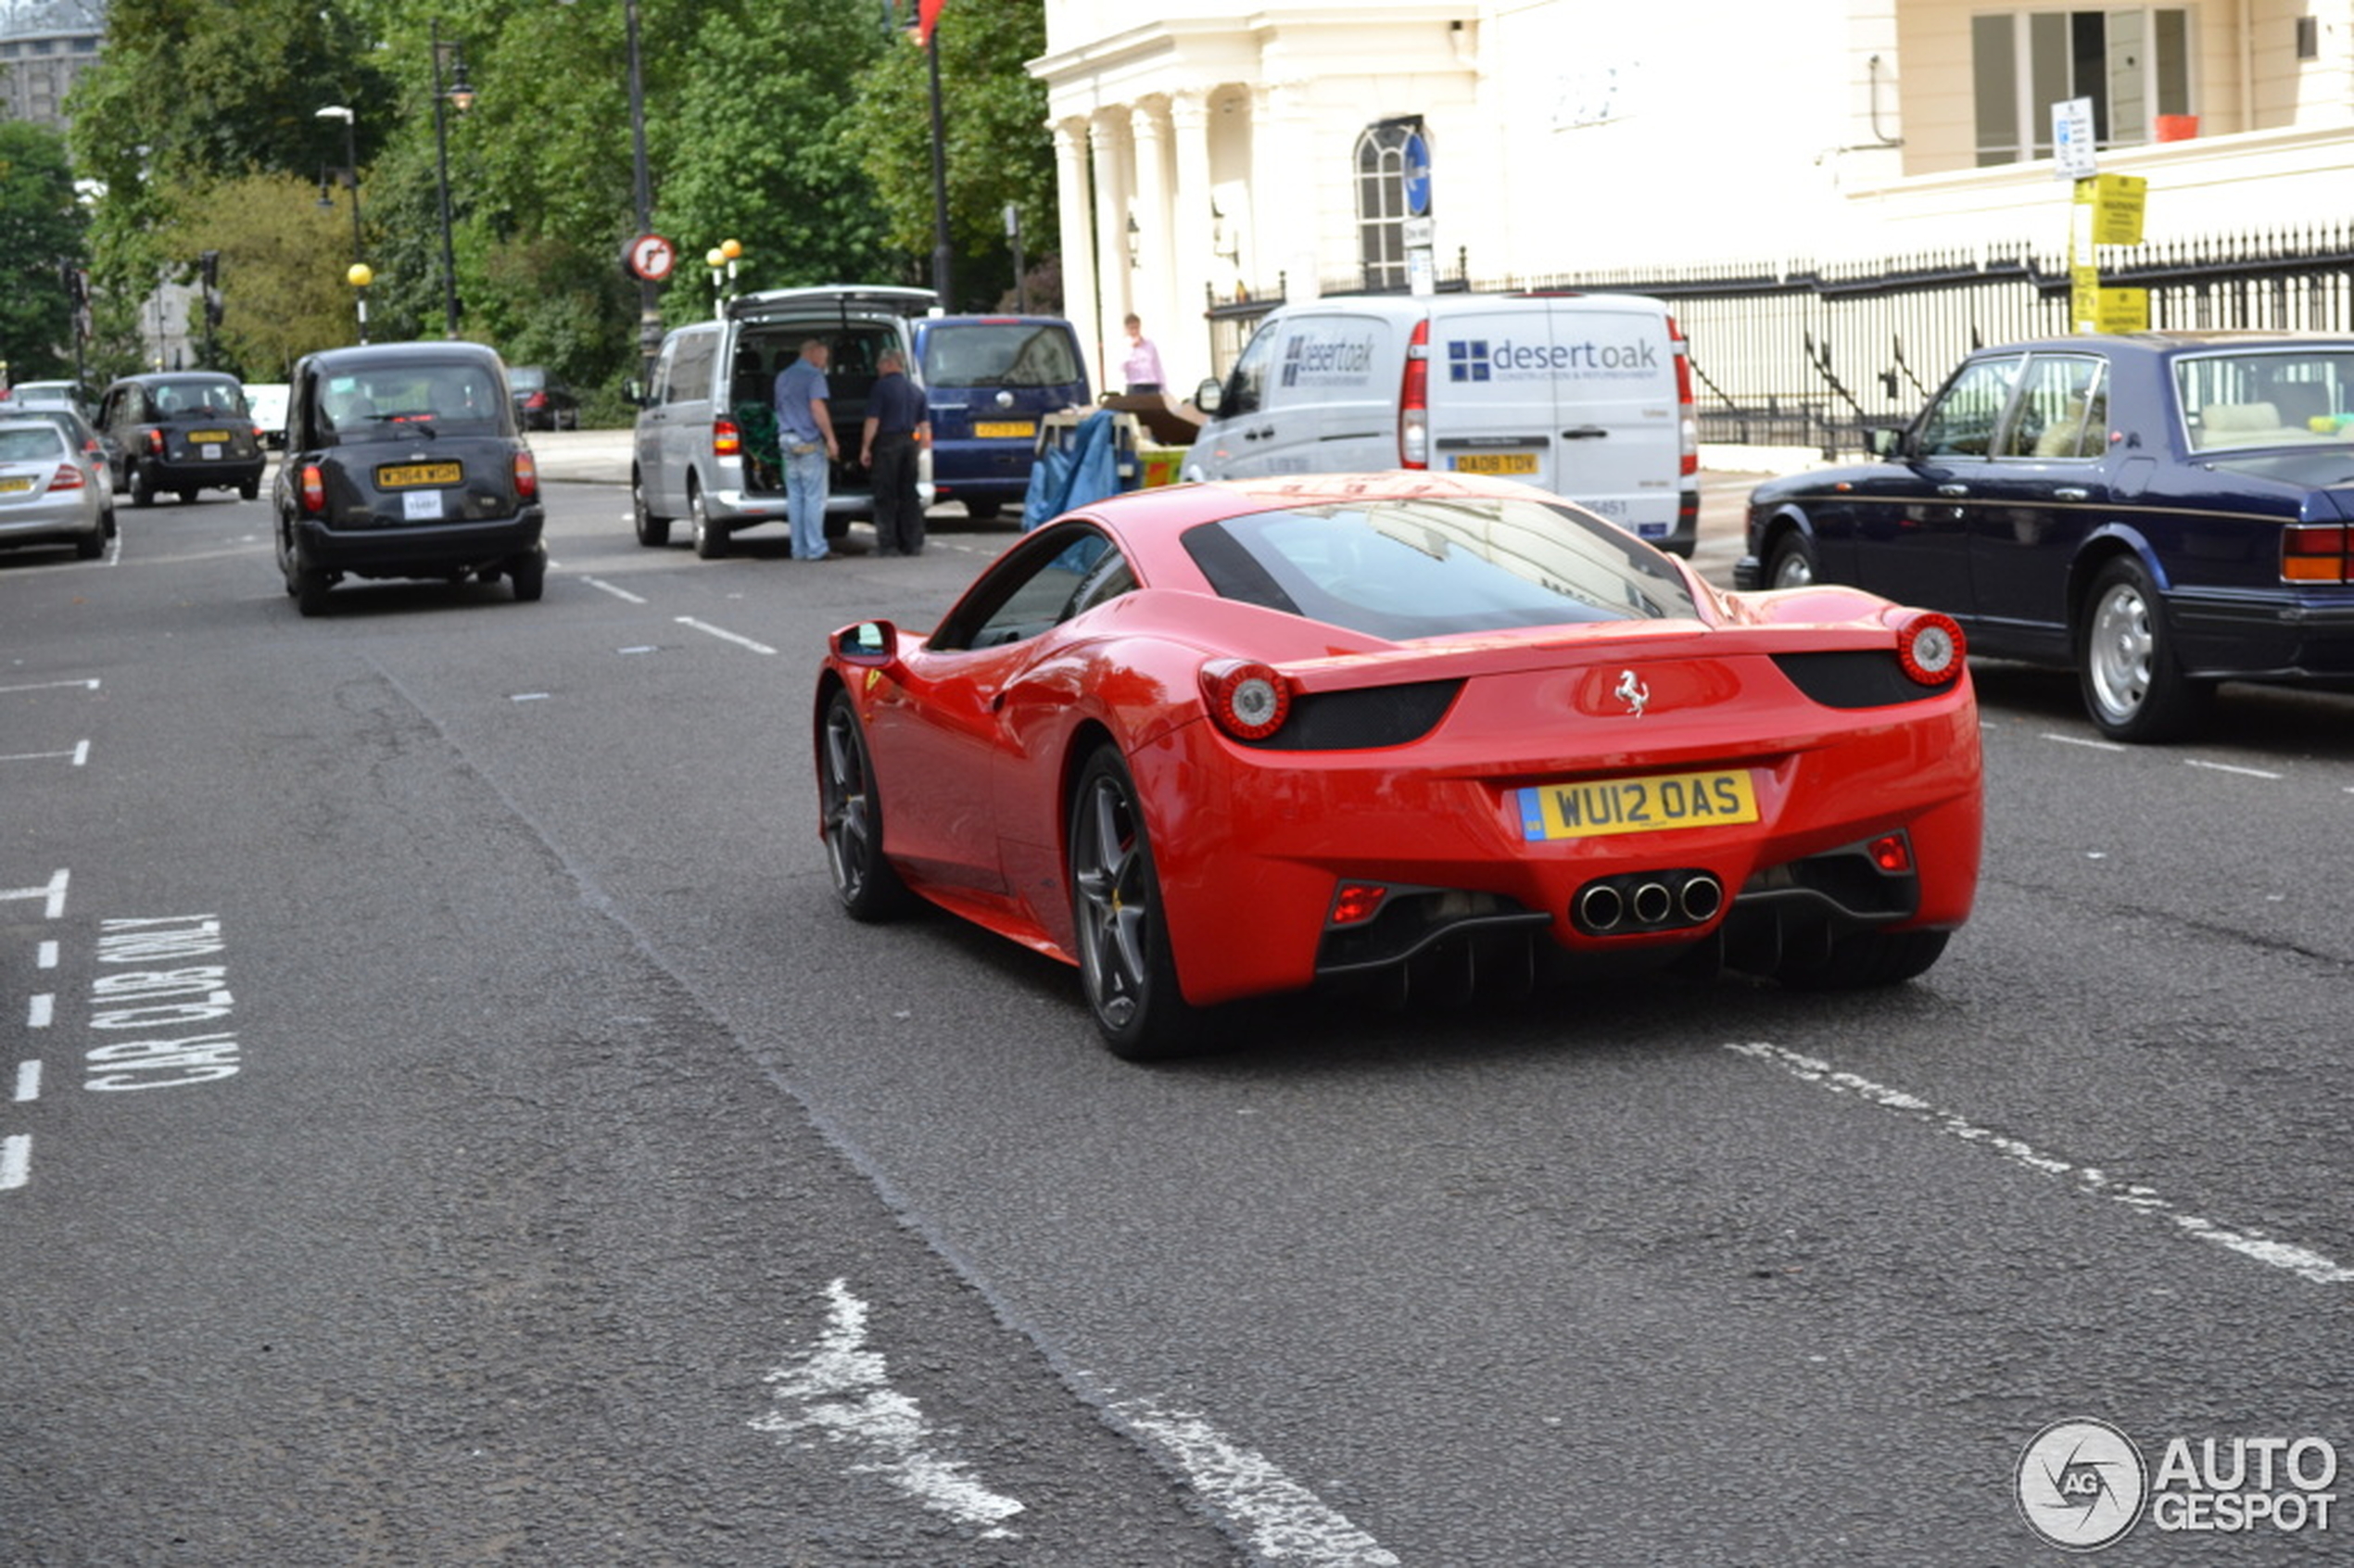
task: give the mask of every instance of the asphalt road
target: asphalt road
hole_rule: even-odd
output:
[[[1746,983],[1611,985],[1478,1012],[1264,1008],[1234,1053],[1155,1070],[1120,1065],[1096,1047],[1070,971],[942,918],[861,929],[834,910],[816,840],[806,690],[823,633],[868,613],[923,626],[1009,533],[942,516],[921,559],[797,564],[774,529],[720,563],[636,546],[595,439],[543,439],[556,563],[538,606],[487,587],[348,586],[325,621],[299,620],[271,569],[261,503],[125,510],[117,554],[0,553],[0,1085],[1,1562],[66,1563],[2012,1564],[2061,1561],[2020,1519],[2014,1471],[2046,1424],[2098,1417],[2135,1438],[2158,1486],[2170,1438],[2275,1460],[2304,1526],[2172,1531],[2145,1517],[2104,1562],[2274,1562],[2326,1557],[2354,1524],[2312,1527],[2320,1442],[2348,1453],[2354,1250],[2346,995],[2354,939],[2335,869],[2354,814],[2354,699],[2235,689],[2198,745],[2129,751],[2099,744],[2064,677],[1981,665],[1991,828],[1979,917],[1928,977],[1888,994],[1822,999]]]

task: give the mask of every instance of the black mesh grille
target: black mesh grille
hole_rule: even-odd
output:
[[[1842,709],[1859,709],[1899,704],[1940,695],[1953,688],[1952,680],[1933,687],[1918,684],[1905,675],[1892,650],[1829,651],[1774,655],[1774,663],[1808,699],[1824,705]]]
[[[1262,750],[1308,751],[1362,749],[1402,745],[1421,739],[1436,726],[1463,683],[1458,680],[1443,680],[1297,695],[1286,723],[1272,739],[1255,744]]]

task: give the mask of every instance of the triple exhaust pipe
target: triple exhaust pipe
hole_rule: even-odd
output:
[[[1572,902],[1573,921],[1580,930],[1596,935],[1675,929],[1702,925],[1715,917],[1724,905],[1724,890],[1717,878],[1703,869],[1624,874],[1594,880],[1579,891]]]

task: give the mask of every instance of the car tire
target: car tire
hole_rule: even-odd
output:
[[[295,563],[292,586],[300,615],[306,618],[314,618],[327,614],[332,578],[326,570],[305,562],[297,555]]]
[[[110,505],[102,516],[103,537],[112,539],[118,536],[119,528],[117,517],[113,509]]]
[[[688,498],[690,536],[696,557],[706,561],[724,558],[728,552],[728,534],[712,520],[700,486],[690,480]]]
[[[108,535],[103,525],[98,530],[75,539],[76,557],[84,560],[96,559],[105,553]]]
[[[965,509],[969,519],[976,522],[987,522],[996,520],[1002,510],[1002,502],[996,499],[969,499],[964,502]]]
[[[1818,568],[1813,545],[1803,533],[1791,528],[1778,539],[1773,549],[1764,586],[1768,588],[1783,588],[1811,586],[1817,579]]]
[[[200,490],[194,488],[182,488],[177,493],[177,499],[182,505],[194,505],[200,499]]]
[[[137,508],[146,508],[154,503],[157,491],[152,474],[143,465],[134,465],[130,471],[128,487],[133,506]]]
[[[1072,798],[1066,861],[1078,960],[1086,998],[1098,1031],[1112,1054],[1128,1061],[1162,1060],[1203,1050],[1202,1013],[1184,999],[1179,984],[1158,878],[1137,790],[1116,749],[1106,744],[1082,766]]]
[[[259,482],[257,478],[242,483],[238,487],[238,494],[241,499],[249,501],[259,499]]]
[[[642,472],[633,466],[631,485],[633,517],[636,536],[640,545],[649,548],[661,548],[669,544],[671,519],[654,514],[649,508]]]
[[[1947,946],[1952,933],[1943,930],[1866,931],[1836,940],[1824,955],[1782,965],[1776,976],[1788,988],[1813,991],[1860,990],[1894,985],[1918,977],[1936,962]]]
[[[918,902],[882,853],[883,809],[860,722],[848,693],[837,689],[829,699],[817,740],[816,761],[820,790],[822,839],[836,896],[850,917],[864,923],[880,923],[906,914]]]
[[[520,602],[537,602],[543,598],[547,560],[542,552],[535,551],[512,558],[505,563],[504,570],[511,582],[515,600]]]
[[[2080,686],[2088,714],[2106,737],[2143,744],[2174,739],[2192,727],[2213,698],[2213,683],[2192,680],[2180,668],[2155,583],[2138,561],[2122,555],[2100,567],[2086,596],[2077,639]]]

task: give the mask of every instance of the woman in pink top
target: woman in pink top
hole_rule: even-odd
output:
[[[1155,393],[1162,391],[1164,376],[1159,358],[1154,345],[1143,336],[1140,316],[1131,313],[1124,318],[1124,326],[1130,340],[1129,349],[1123,363],[1123,376],[1126,393],[1130,395]]]

